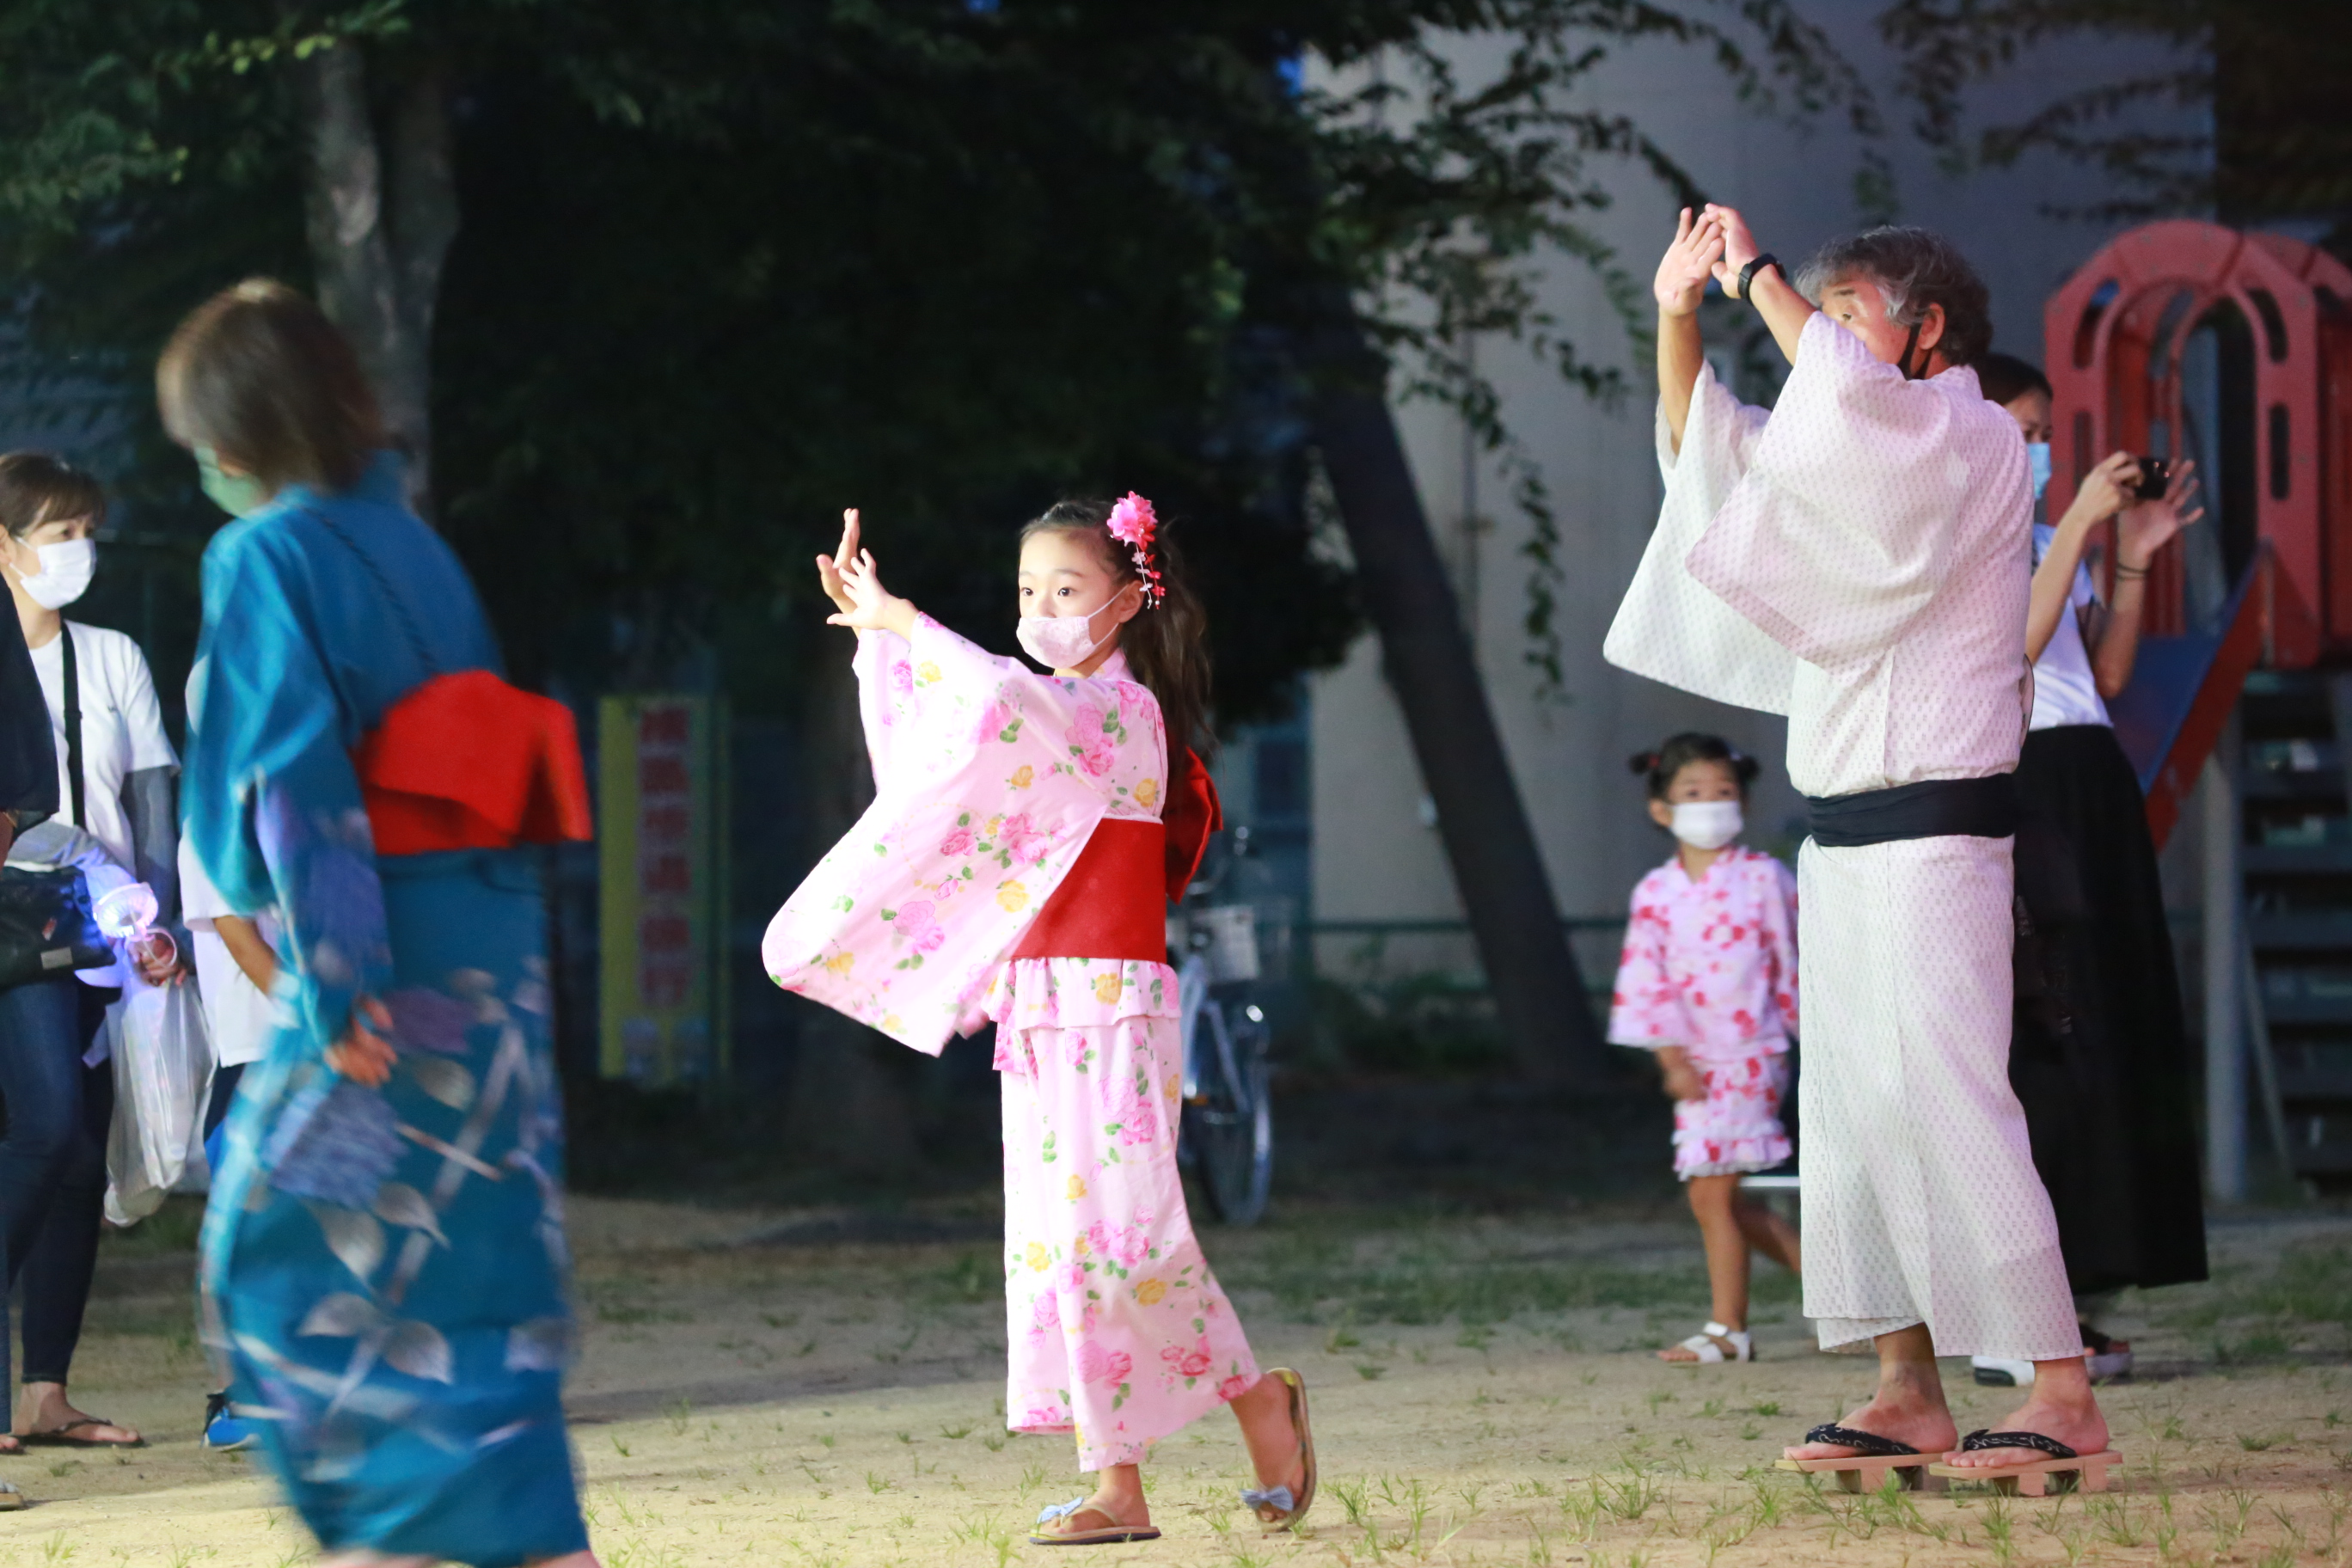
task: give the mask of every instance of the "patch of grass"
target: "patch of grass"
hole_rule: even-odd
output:
[[[205,1210],[205,1199],[200,1195],[176,1194],[167,1197],[160,1210],[125,1229],[108,1226],[101,1229],[101,1247],[106,1255],[159,1256],[174,1253],[192,1253],[195,1248]]]
[[[977,1303],[993,1299],[1003,1288],[1003,1277],[992,1262],[974,1250],[961,1253],[948,1267],[928,1277],[923,1283],[929,1287],[927,1294],[961,1303]]]
[[[1553,1312],[1598,1307],[1678,1309],[1703,1304],[1708,1297],[1704,1269],[1696,1263],[1663,1268],[1625,1267],[1586,1257],[1527,1256],[1480,1232],[1433,1225],[1362,1238],[1333,1234],[1288,1236],[1283,1247],[1255,1248],[1220,1262],[1219,1274],[1232,1288],[1266,1290],[1286,1315],[1299,1321],[1315,1321],[1334,1306],[1343,1314],[1332,1343],[1360,1326],[1382,1322],[1423,1326],[1453,1319],[1462,1326],[1465,1343],[1483,1350],[1485,1328],[1524,1311]]]

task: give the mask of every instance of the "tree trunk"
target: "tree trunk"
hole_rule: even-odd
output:
[[[827,1007],[803,1000],[784,1134],[794,1160],[857,1175],[903,1176],[919,1163],[908,1048]],[[847,832],[873,798],[873,783],[859,718],[856,688],[846,659],[846,638],[827,635],[803,662],[808,690],[802,733],[806,781],[806,821],[812,863]]]
[[[421,512],[430,512],[430,338],[441,268],[458,225],[446,70],[435,64],[404,84],[390,121],[390,179],[371,111],[365,58],[358,44],[346,40],[312,53],[295,66],[310,147],[306,228],[322,310],[348,334],[378,395],[393,443],[407,456],[409,498]]]
[[[1387,366],[1351,314],[1328,332],[1316,369],[1328,378],[1317,412],[1317,436],[1353,552],[1365,603],[1382,646],[1384,671],[1402,710],[1423,779],[1436,805],[1438,826],[1506,1033],[1524,1072],[1538,1079],[1591,1082],[1604,1071],[1603,1044],[1562,923],[1385,395]]]

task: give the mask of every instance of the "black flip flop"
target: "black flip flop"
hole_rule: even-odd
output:
[[[76,1436],[72,1435],[84,1428],[117,1426],[108,1418],[85,1416],[54,1428],[16,1435],[24,1446],[47,1446],[75,1448],[132,1448],[146,1447],[144,1437],[134,1437],[128,1441]]]
[[[1860,1451],[1857,1457],[1882,1458],[1916,1457],[1921,1451],[1905,1443],[1860,1429],[1850,1428],[1832,1423],[1825,1423],[1808,1431],[1802,1440],[1806,1443],[1826,1443],[1854,1448]]]
[[[2020,1448],[2039,1452],[2055,1460],[2073,1460],[2081,1457],[2075,1449],[2046,1436],[2030,1431],[1997,1431],[1980,1429],[1965,1436],[1960,1446],[1962,1451],[1982,1451],[2005,1448]]]

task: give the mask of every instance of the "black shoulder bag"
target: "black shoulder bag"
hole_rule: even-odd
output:
[[[0,867],[0,990],[83,969],[108,967],[116,956],[98,925],[83,873],[71,868],[43,871]],[[71,819],[77,826],[82,826],[85,803],[77,658],[69,627],[61,626],[64,715]]]

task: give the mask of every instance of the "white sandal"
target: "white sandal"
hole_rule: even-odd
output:
[[[1719,1322],[1708,1321],[1700,1331],[1683,1341],[1677,1348],[1691,1351],[1696,1360],[1686,1363],[1669,1362],[1668,1364],[1714,1364],[1730,1362],[1747,1363],[1755,1360],[1751,1334],[1746,1331],[1735,1331]]]

